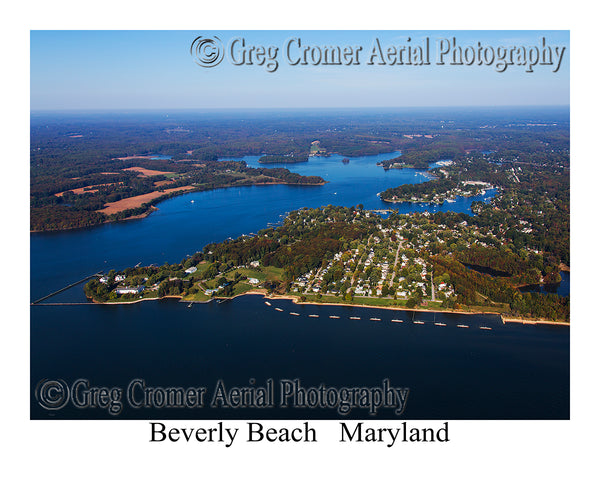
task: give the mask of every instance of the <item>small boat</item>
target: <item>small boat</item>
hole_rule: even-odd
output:
[[[309,314],[308,316],[313,318],[317,318],[320,316],[318,315],[314,314]]]
[[[434,325],[439,326],[446,326],[446,324],[445,323],[435,322]]]
[[[192,200],[191,199],[190,203],[194,203],[196,201]]]
[[[403,323],[403,320],[396,319],[392,319],[391,322],[398,323]]]
[[[276,307],[275,310],[280,312],[284,311],[280,308]]]
[[[483,330],[492,330],[490,327],[482,326],[478,327]]]
[[[426,322],[420,321],[416,320],[418,321],[413,321],[414,324],[418,324],[421,325],[425,323]]]
[[[469,326],[468,325],[458,324],[457,327],[460,328],[469,328]]]
[[[298,316],[301,314],[294,312],[290,312],[290,315]]]
[[[354,320],[358,320],[362,319],[360,317],[352,316],[348,318],[350,318],[350,319]]]
[[[335,319],[339,319],[341,317],[334,315],[330,315],[329,318]]]
[[[187,308],[191,308],[193,304],[193,302],[192,302],[188,304]]]
[[[372,317],[369,319],[372,321],[381,321],[381,320],[380,318]]]
[[[271,303],[267,301],[263,302],[268,306],[271,306]]]

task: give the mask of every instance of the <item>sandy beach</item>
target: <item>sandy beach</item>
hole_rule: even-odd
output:
[[[318,305],[380,309],[396,311],[400,311],[438,313],[445,313],[465,315],[499,315],[503,323],[540,324],[570,326],[569,322],[550,321],[546,319],[536,319],[516,317],[508,317],[496,312],[486,311],[474,312],[459,310],[424,308],[408,308],[400,306],[383,306],[352,304],[343,303],[299,301],[299,297],[291,295],[277,295],[273,294],[269,295],[265,289],[256,289],[230,297],[214,297],[206,301],[185,300],[182,296],[169,296],[139,299],[126,302],[106,302],[105,304],[117,305],[130,304],[134,304],[142,301],[153,300],[160,300],[165,298],[178,299],[182,302],[203,304],[208,303],[214,300],[223,300],[227,301],[239,297],[247,295],[262,295],[265,299],[276,300],[291,300],[294,304],[301,305]]]

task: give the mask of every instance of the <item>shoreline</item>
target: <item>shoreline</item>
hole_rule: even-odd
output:
[[[556,325],[566,326],[570,326],[570,322],[560,321],[553,321],[542,319],[530,319],[522,317],[507,317],[500,315],[503,323],[510,323],[533,324]]]
[[[325,181],[317,183],[291,183],[281,181],[283,182],[260,182],[248,184],[221,186],[204,190],[196,189],[181,190],[181,193],[171,192],[176,194],[164,199],[157,197],[156,202],[157,204],[170,199],[192,193],[199,193],[221,189],[237,187],[262,186],[276,185],[301,186],[322,186],[330,182]],[[112,220],[108,219],[102,222],[84,226],[76,226],[52,229],[36,230],[30,230],[29,234],[60,232],[80,229],[93,228],[104,225],[118,222],[145,218],[155,211],[160,210],[153,203],[148,211],[133,216]]]
[[[281,295],[273,294],[269,295],[265,289],[257,289],[229,297],[213,297],[206,301],[194,300],[186,300],[181,296],[169,296],[137,299],[125,302],[99,302],[92,300],[93,303],[105,305],[129,305],[138,303],[144,301],[168,299],[179,299],[180,303],[201,304],[207,304],[215,300],[222,300],[227,301],[247,295],[262,295],[264,299],[283,300],[290,300],[296,305],[316,305],[365,308],[399,311],[407,311],[433,313],[446,313],[464,315],[498,315],[503,323],[541,324],[550,325],[570,326],[570,322],[560,321],[552,321],[542,318],[509,317],[502,313],[486,311],[476,312],[457,310],[446,310],[430,308],[408,308],[400,306],[382,306],[340,303],[306,301],[304,302],[299,301],[299,297],[291,295]]]

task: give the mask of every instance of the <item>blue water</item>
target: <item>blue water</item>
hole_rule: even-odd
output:
[[[498,316],[473,316],[417,313],[415,318],[426,323],[413,325],[411,313],[351,307],[293,306],[290,301],[279,300],[269,309],[260,296],[246,296],[220,304],[188,305],[174,301],[145,302],[134,305],[35,306],[31,308],[31,418],[109,418],[105,410],[68,407],[53,413],[40,408],[33,393],[39,380],[61,378],[67,383],[83,377],[96,386],[125,386],[131,379],[142,378],[153,386],[213,386],[219,378],[227,385],[247,386],[251,377],[260,385],[267,379],[300,379],[305,386],[378,386],[386,377],[396,386],[411,388],[404,418],[569,418],[569,328],[510,324],[503,325]],[[308,163],[286,165],[290,170],[307,175],[319,175],[330,182],[323,186],[254,186],[188,194],[159,203],[159,210],[146,218],[79,230],[31,235],[31,296],[33,300],[99,270],[178,261],[209,243],[259,230],[282,219],[286,212],[306,206],[363,204],[368,209],[390,208],[375,195],[388,187],[427,180],[423,173],[408,169],[384,171],[376,162],[395,157],[397,153],[350,159],[350,164],[343,164],[340,156],[312,157]],[[236,410],[210,409],[188,410],[124,410],[118,418],[341,418],[332,410]],[[474,197],[440,205],[393,204],[400,212],[450,210],[469,213]],[[51,301],[85,301],[81,284],[55,297]],[[370,418],[366,412],[358,409],[347,418]],[[393,418],[391,411],[383,411],[375,418]],[[259,157],[244,158],[252,166]],[[404,323],[391,323],[391,318],[404,319]],[[447,323],[447,327],[434,326],[434,321]],[[351,321],[348,316],[360,316],[362,321]],[[468,324],[469,329],[457,328],[457,323]],[[492,190],[483,197],[485,201],[495,194]],[[381,318],[380,322],[366,320],[372,316]],[[288,315],[293,308],[300,316]]]
[[[366,209],[398,209],[400,213],[419,211],[456,211],[471,214],[470,205],[475,200],[488,200],[496,194],[494,189],[481,196],[457,199],[455,203],[439,205],[405,203],[397,204],[386,203],[377,198],[377,193],[400,184],[427,181],[426,172],[409,169],[391,169],[387,171],[377,166],[377,162],[398,156],[399,152],[373,156],[352,158],[349,164],[343,164],[340,156],[313,157],[306,163],[289,165],[289,169],[305,175],[320,175],[330,183],[320,186],[292,186],[282,185],[227,188],[183,195],[158,203],[158,210],[146,218],[104,225],[93,228],[31,235],[31,296],[33,300],[97,271],[126,268],[139,262],[143,265],[179,262],[184,257],[201,250],[205,245],[257,231],[281,220],[287,212],[304,207],[318,207],[328,205],[352,206],[362,203]],[[258,165],[258,157],[243,157],[251,165]]]
[[[570,272],[560,272],[561,282],[556,284],[542,285],[531,285],[524,287],[520,288],[521,291],[526,292],[535,292],[545,294],[557,294],[560,296],[566,296],[570,295]]]
[[[387,377],[393,386],[410,388],[405,412],[398,418],[390,409],[383,409],[373,418],[446,419],[488,419],[493,418],[520,419],[569,418],[569,327],[503,324],[496,315],[471,316],[444,314],[397,312],[356,307],[296,305],[286,300],[271,300],[272,307],[265,306],[261,296],[245,296],[220,304],[213,303],[187,308],[186,304],[168,300],[116,306],[32,307],[31,384],[34,389],[40,379],[62,379],[69,384],[80,378],[89,379],[92,385],[125,388],[132,379],[141,378],[150,386],[207,387],[211,393],[220,378],[228,388],[248,386],[251,378],[260,386],[268,380],[299,379],[303,386],[366,387],[378,386]],[[255,409],[134,409],[126,407],[118,418],[369,418],[365,409],[355,409],[345,417],[328,408],[304,409],[283,408]],[[56,412],[46,412],[31,398],[31,418],[111,418],[105,410],[68,407]],[[375,315],[382,320],[376,322],[368,319]],[[469,329],[459,328],[458,324],[469,324]],[[392,323],[392,319],[402,319],[404,323]],[[480,330],[481,325],[493,330]]]

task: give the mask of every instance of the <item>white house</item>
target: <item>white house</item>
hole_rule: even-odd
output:
[[[136,294],[141,292],[144,290],[144,286],[138,286],[136,287],[124,287],[118,288],[116,289],[116,293],[120,295],[127,294]]]
[[[187,274],[191,274],[197,271],[197,267],[193,266],[195,267],[191,267],[185,270],[186,275]]]
[[[256,278],[252,278],[250,277],[249,276],[248,281],[251,285],[256,285],[260,283],[260,281]]]

